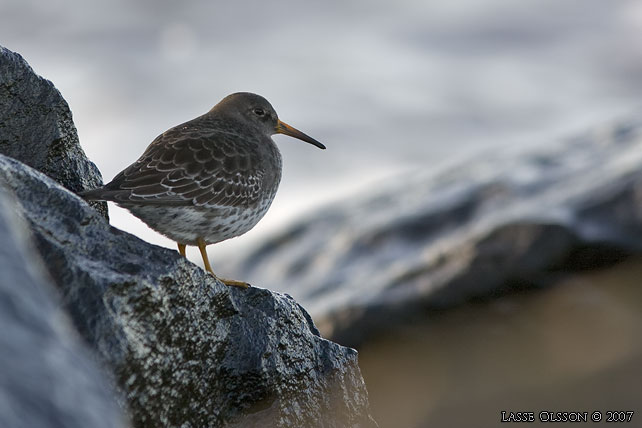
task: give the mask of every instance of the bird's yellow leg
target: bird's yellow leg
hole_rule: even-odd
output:
[[[234,286],[244,288],[248,288],[249,284],[245,282],[241,281],[234,280],[230,280],[217,277],[213,271],[209,262],[209,259],[207,255],[206,249],[206,245],[202,238],[197,238],[197,244],[199,249],[204,263],[205,269],[217,279],[222,282],[226,285],[230,286]]]
[[[178,247],[178,250],[180,254],[184,257],[186,257],[186,246],[185,244],[177,243]]]

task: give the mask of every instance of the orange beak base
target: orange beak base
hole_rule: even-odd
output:
[[[321,143],[302,132],[291,126],[279,120],[276,129],[276,133],[287,135],[298,139],[313,145],[321,149],[326,149],[326,147]]]

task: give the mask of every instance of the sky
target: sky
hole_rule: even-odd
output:
[[[211,247],[212,262],[256,245],[266,236],[329,201],[364,194],[407,171],[428,169],[509,146],[542,144],[625,116],[639,108],[642,97],[642,3],[634,0],[569,0],[367,1],[319,2],[284,0],[257,2],[115,0],[108,2],[69,0],[0,2],[0,44],[23,55],[37,73],[54,82],[70,105],[84,151],[98,166],[107,182],[137,158],[151,141],[164,130],[202,114],[231,92],[248,91],[263,95],[272,103],[282,120],[321,141],[329,148],[325,152],[285,136],[275,136],[284,158],[283,182],[273,206],[262,222],[245,236]],[[112,224],[153,243],[174,248],[173,243],[150,230],[125,211],[110,205]],[[198,252],[192,250],[188,256],[198,263]]]

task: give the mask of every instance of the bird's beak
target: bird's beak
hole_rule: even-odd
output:
[[[279,120],[276,127],[276,133],[287,135],[309,143],[321,149],[327,148],[321,143],[302,132]]]

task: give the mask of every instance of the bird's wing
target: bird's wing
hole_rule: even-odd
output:
[[[141,157],[117,176],[103,188],[105,199],[123,203],[134,203],[138,202],[177,206],[251,206],[257,203],[260,197],[263,174],[257,166],[259,161],[256,154],[236,135],[213,131],[205,132],[181,130],[179,132],[174,128],[156,138]]]

